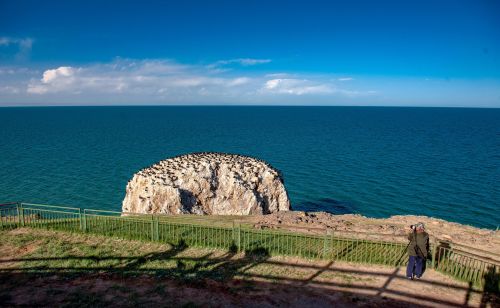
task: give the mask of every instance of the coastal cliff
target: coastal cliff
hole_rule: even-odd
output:
[[[161,161],[136,173],[127,185],[122,207],[122,212],[135,213],[192,214],[211,215],[243,215],[266,214],[290,210],[290,204],[281,174],[275,169],[265,162],[254,158],[234,154],[216,153],[194,153],[175,157]]]

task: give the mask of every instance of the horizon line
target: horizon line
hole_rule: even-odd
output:
[[[0,108],[46,108],[69,107],[339,107],[378,108],[436,108],[459,109],[500,109],[500,106],[497,107],[493,106],[430,106],[408,105],[322,105],[320,104],[314,105],[290,104],[292,105],[270,104],[261,104],[263,105],[255,104],[121,104],[112,104],[94,105],[82,104],[80,105],[3,105],[5,106],[0,105]]]

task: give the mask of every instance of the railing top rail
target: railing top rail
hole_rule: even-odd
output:
[[[93,212],[88,211],[90,212],[83,212],[84,216],[89,216],[106,218],[115,219],[124,219],[129,220],[133,219],[143,221],[151,221],[151,217],[150,215],[148,220],[147,217],[127,216],[118,215],[114,215],[100,214],[102,213],[91,211]]]
[[[129,218],[120,216],[109,216],[96,214],[92,214],[86,213],[87,214],[83,214],[88,218],[93,217],[102,219],[115,220],[119,220],[128,222],[132,223],[135,222],[139,222],[148,224],[152,221],[151,220],[141,219],[139,219],[132,217]]]
[[[3,202],[5,203],[0,203],[0,206],[16,205],[20,202]]]
[[[123,212],[107,210],[89,209],[83,209],[83,212],[88,213],[101,213],[105,214],[103,216],[107,214],[116,214],[117,216],[130,217],[144,217],[149,219],[153,216],[159,216],[156,214],[136,213],[127,212]]]
[[[476,251],[489,255],[494,256],[499,258],[499,260],[496,261],[500,263],[500,254],[476,248],[461,244],[448,241],[439,241],[443,243],[448,243],[456,250],[458,250],[466,252],[471,254],[475,254],[468,251],[464,251],[463,249],[467,249],[472,251]],[[455,249],[458,247],[460,249]]]
[[[398,242],[393,242],[374,239],[366,239],[346,237],[335,236],[331,234],[311,234],[290,231],[288,230],[270,230],[268,229],[264,230],[260,230],[249,228],[241,228],[242,231],[258,233],[269,234],[276,234],[292,236],[312,238],[325,239],[325,235],[329,238],[339,241],[349,241],[361,243],[380,244],[387,245],[400,246],[402,247],[406,245],[406,243]]]
[[[122,212],[106,210],[87,209],[82,210],[85,212],[103,213],[110,213],[117,214],[121,216],[123,214],[127,214],[123,212]]]
[[[258,229],[252,228],[248,226],[242,226],[240,231],[249,232],[267,234],[280,234],[293,236],[302,237],[319,237],[324,238],[326,234],[310,234],[298,232],[294,232],[289,230],[269,229]]]
[[[55,213],[71,215],[78,215],[78,213],[77,212],[61,211],[56,210],[52,209],[34,208],[24,208],[25,211],[32,211],[50,213]]]
[[[500,266],[500,260],[497,260],[490,257],[476,254],[470,252],[455,248],[451,247],[438,247],[441,249],[445,250],[452,251],[457,254],[474,259],[479,260],[485,263],[488,263],[492,265]]]
[[[227,230],[233,230],[233,228],[228,226],[223,226],[205,225],[197,224],[182,222],[176,222],[161,220],[160,220],[157,222],[161,225],[165,225],[184,226],[190,226],[204,228],[210,229]]]
[[[50,208],[65,209],[69,210],[80,211],[80,208],[64,206],[54,205],[41,204],[29,203],[22,202],[21,205],[24,206],[30,206],[41,207]]]
[[[398,238],[402,238],[406,239],[407,235],[376,233],[359,231],[345,230],[337,230],[326,228],[317,227],[297,226],[286,224],[274,225],[276,224],[261,224],[262,226],[275,228],[280,229],[287,229],[287,228],[296,230],[313,231],[319,231],[328,232],[326,231],[337,233],[355,234],[371,236],[388,236]]]

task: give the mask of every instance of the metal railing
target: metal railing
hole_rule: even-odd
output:
[[[6,202],[8,203],[4,203],[0,204],[0,229],[10,229],[17,228],[18,225],[20,225],[20,214],[18,204],[20,203],[14,202]]]
[[[339,260],[349,262],[398,266],[406,264],[407,259],[406,243],[351,238],[335,236],[333,232],[326,232],[322,235],[276,230],[258,230],[233,222],[232,227],[216,226],[194,222],[186,223],[160,215],[142,214],[131,214],[119,212],[37,204],[16,202],[0,204],[0,229],[12,229],[19,226],[76,232],[81,232],[130,239],[202,247],[229,249],[237,251],[249,251],[264,250],[267,254],[322,259]],[[450,275],[455,278],[481,286],[488,284],[488,279],[495,279],[499,277],[500,262],[456,249],[447,244],[432,244],[432,262],[428,263],[438,271]]]
[[[450,243],[442,243],[436,247],[436,253],[434,263],[434,267],[436,270],[449,275],[455,278],[463,281],[470,282],[475,285],[483,285],[487,284],[492,285],[500,276],[500,263],[492,259],[482,258],[470,253],[451,248]]]

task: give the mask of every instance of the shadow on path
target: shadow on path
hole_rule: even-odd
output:
[[[148,276],[159,281],[163,279],[172,279],[180,284],[203,289],[216,283],[218,287],[233,296],[252,299],[251,292],[247,294],[248,289],[238,286],[239,281],[247,279],[253,284],[252,290],[263,291],[276,288],[277,292],[285,292],[293,286],[299,288],[297,292],[312,292],[311,299],[319,296],[323,299],[319,306],[329,302],[331,292],[344,295],[348,303],[351,297],[389,306],[425,306],[431,303],[455,307],[467,306],[472,296],[481,295],[481,307],[500,305],[498,299],[499,277],[495,268],[491,268],[485,277],[485,286],[482,292],[469,285],[468,287],[427,280],[413,281],[415,287],[424,286],[442,287],[459,292],[465,296],[464,302],[460,303],[423,294],[417,294],[408,290],[390,289],[389,285],[395,280],[406,279],[403,275],[398,275],[401,268],[395,268],[393,272],[373,271],[356,268],[347,269],[336,265],[332,260],[322,267],[311,263],[303,264],[270,259],[270,253],[265,248],[258,248],[238,254],[234,249],[216,257],[213,252],[197,257],[188,257],[180,255],[188,247],[182,242],[163,252],[145,254],[137,257],[107,256],[66,256],[58,258],[14,258],[0,261],[0,298],[7,306],[14,293],[18,295],[27,292],[24,296],[29,297],[40,282],[40,278],[52,277],[69,283],[83,277],[105,277],[101,279],[119,279],[133,282],[134,277]],[[348,274],[384,278],[385,280],[382,286],[333,280],[315,279],[326,273],[337,277]],[[295,269],[299,271],[312,271],[313,273],[301,278],[288,274],[289,269]],[[275,270],[270,272],[263,270],[251,271],[259,265],[264,265]],[[22,262],[22,267],[2,267],[2,263],[11,264],[13,262]],[[116,261],[116,265],[106,266],[99,266],[100,262]],[[66,265],[68,264],[78,264],[83,261],[90,262],[91,266]],[[41,260],[45,266],[29,265],[33,262],[40,264]],[[47,279],[44,283],[50,284],[52,280]],[[72,263],[65,263],[60,261],[76,261]],[[170,262],[168,267],[163,262]],[[396,297],[399,299],[389,298],[385,296]]]

